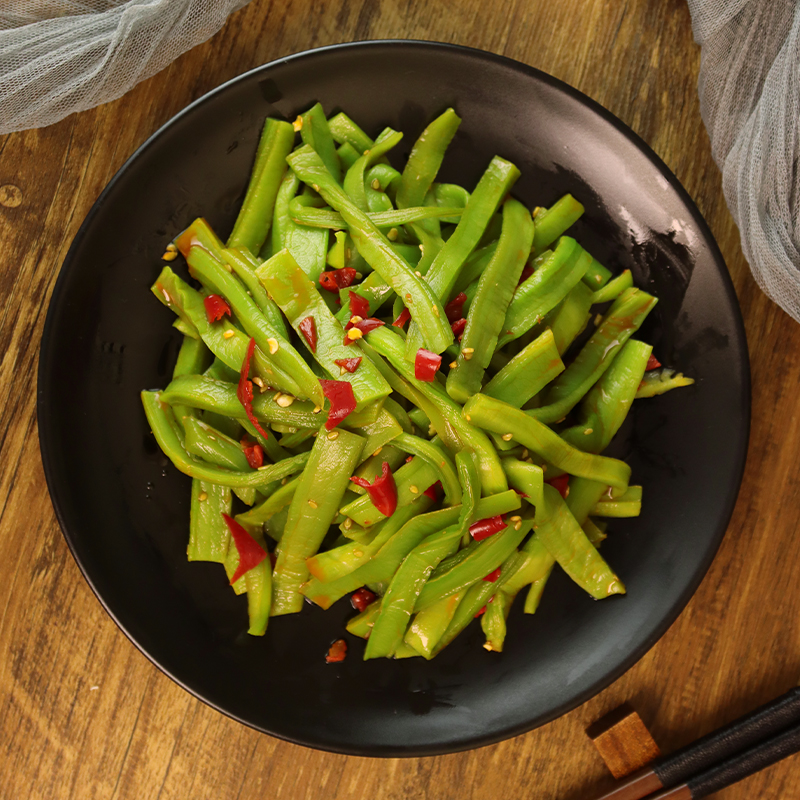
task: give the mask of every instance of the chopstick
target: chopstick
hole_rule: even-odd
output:
[[[800,687],[795,687],[779,697],[669,755],[655,760],[651,765],[627,778],[610,791],[595,800],[654,800],[658,799],[685,800],[702,796],[718,789],[712,789],[703,794],[692,794],[693,780],[701,780],[701,784],[694,784],[697,792],[709,781],[714,785],[721,774],[729,785],[797,751],[800,747]],[[740,774],[741,768],[750,770]]]

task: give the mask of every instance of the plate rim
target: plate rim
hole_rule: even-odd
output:
[[[559,78],[512,58],[469,46],[424,39],[375,39],[326,45],[282,56],[237,75],[198,97],[167,120],[142,142],[115,172],[95,201],[78,229],[60,268],[49,302],[41,339],[37,372],[37,423],[41,459],[49,495],[61,532],[84,579],[105,611],[130,642],[159,670],[191,695],[222,714],[257,731],[291,743],[323,751],[360,757],[420,757],[460,752],[497,743],[540,727],[573,710],[611,685],[635,665],[661,638],[683,612],[708,571],[719,549],[733,514],[746,464],[752,420],[751,409],[752,386],[749,354],[742,313],[729,271],[711,229],[692,198],[666,163],[641,136],[597,101]],[[727,301],[733,311],[734,344],[742,377],[741,395],[738,399],[744,419],[741,442],[737,448],[735,478],[729,486],[722,513],[704,558],[697,563],[691,577],[677,601],[650,635],[613,670],[591,684],[582,692],[532,721],[506,727],[491,734],[482,734],[459,740],[455,745],[393,747],[384,745],[354,749],[291,736],[267,729],[216,704],[185,683],[146,650],[120,620],[99,592],[79,554],[80,545],[67,527],[56,476],[57,468],[48,415],[53,391],[50,377],[56,310],[62,302],[68,275],[73,269],[75,254],[107,197],[140,156],[156,143],[163,133],[185,116],[235,85],[281,65],[300,60],[312,60],[332,52],[389,49],[397,47],[456,53],[476,60],[493,62],[560,91],[601,117],[634,145],[660,173],[691,212],[714,265],[721,278]]]

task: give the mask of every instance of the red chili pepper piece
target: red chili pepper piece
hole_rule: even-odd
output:
[[[569,475],[565,473],[565,474],[546,481],[545,482],[551,485],[561,494],[562,498],[566,498],[569,492]]]
[[[356,269],[349,267],[345,267],[338,269],[325,271],[320,274],[319,281],[321,287],[331,292],[338,292],[341,288],[346,288],[353,284],[356,279]]]
[[[352,322],[352,317],[345,327],[345,330],[348,331],[354,328],[360,331],[362,335],[366,335],[371,331],[385,325],[385,323],[375,318],[371,318],[361,319],[356,322]],[[344,345],[351,345],[355,340],[346,335],[344,339]]]
[[[475,541],[480,541],[508,527],[503,519],[502,515],[491,517],[477,521],[470,526],[469,530],[470,534]]]
[[[645,371],[649,371],[658,368],[662,366],[661,362],[660,362],[651,354],[646,365]]]
[[[364,318],[369,316],[369,301],[365,298],[357,294],[351,290],[349,293],[349,305],[351,316],[358,316]]]
[[[499,577],[501,572],[501,568],[497,567],[496,569],[484,577],[483,580],[489,582],[495,582]]]
[[[515,490],[516,492],[520,497],[526,498],[530,497],[527,494],[518,490]]]
[[[230,581],[231,585],[249,571],[260,564],[267,556],[267,552],[259,545],[242,525],[228,515],[224,513],[222,515],[229,529],[239,556],[239,563]]]
[[[441,366],[442,356],[422,348],[416,352],[415,363],[415,378],[422,381],[431,382],[435,380],[436,373]]]
[[[466,326],[467,322],[466,318],[461,318],[454,322],[451,326],[454,336],[460,341]]]
[[[520,285],[527,280],[534,272],[533,268],[530,264],[526,264],[522,271],[519,282]]]
[[[411,318],[410,312],[407,307],[404,307],[403,310],[397,318],[392,324],[393,327],[398,327],[402,328]]]
[[[381,475],[377,477],[371,485],[365,478],[354,476],[350,480],[366,490],[374,506],[387,517],[391,516],[397,508],[398,497],[394,478],[388,462],[383,462]]]
[[[356,358],[339,359],[335,359],[334,363],[349,373],[355,373],[362,361],[362,357],[354,357]]]
[[[363,587],[355,591],[351,596],[351,603],[354,608],[360,612],[363,612],[376,599],[377,595],[365,587]]]
[[[467,299],[465,292],[461,292],[447,303],[444,310],[448,320],[452,324],[463,316],[463,307]]]
[[[343,661],[345,659],[347,652],[347,642],[343,639],[337,639],[330,647],[325,657],[326,663],[335,663]]]
[[[245,437],[240,442],[249,465],[253,469],[259,469],[263,464],[263,449],[259,443],[250,441]]]
[[[409,463],[413,460],[413,456],[410,455],[406,457],[405,462],[405,463]]]
[[[205,307],[206,313],[209,323],[220,320],[224,315],[231,316],[231,309],[226,300],[219,295],[212,294],[205,297],[203,302]]]
[[[300,331],[303,335],[312,353],[316,353],[317,345],[317,333],[315,320],[313,316],[310,316],[303,319],[298,325]]]
[[[249,420],[264,438],[268,438],[268,434],[262,427],[253,412],[252,405],[254,395],[252,381],[248,377],[251,362],[255,347],[255,340],[251,338],[241,367],[239,383],[237,389],[237,396],[245,411]]]
[[[332,429],[356,409],[356,402],[351,384],[345,381],[327,380],[320,380],[324,395],[330,402],[331,406],[325,426],[328,431]]]
[[[478,618],[483,615],[486,611],[486,606],[484,605],[474,616],[474,618]]]
[[[424,494],[434,501],[438,500],[439,493],[443,491],[441,481],[437,481],[429,487],[424,491]]]

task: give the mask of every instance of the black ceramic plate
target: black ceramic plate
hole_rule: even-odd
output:
[[[58,278],[43,338],[39,378],[39,422],[45,471],[60,524],[78,563],[100,601],[138,648],[182,686],[216,708],[263,731],[309,746],[366,756],[435,754],[487,744],[543,724],[588,699],[625,671],[655,643],[686,604],[708,567],[729,520],[742,473],[749,425],[749,372],[743,329],[731,283],[711,233],[678,181],[642,141],[595,102],[539,71],[481,52],[431,43],[380,41],[324,48],[281,60],[248,73],[196,101],[147,141],[111,181],[82,226]],[[264,639],[246,636],[246,599],[233,597],[220,566],[186,562],[189,481],[164,460],[149,433],[137,393],[167,384],[179,345],[170,314],[149,294],[166,244],[195,217],[203,214],[223,236],[229,231],[245,186],[261,125],[268,114],[291,119],[317,100],[330,112],[344,109],[372,136],[387,124],[405,132],[402,158],[428,120],[451,104],[463,118],[441,176],[472,187],[494,153],[516,162],[523,174],[513,192],[529,205],[547,205],[568,191],[585,203],[586,215],[574,228],[575,237],[608,266],[633,269],[637,284],[661,298],[642,335],[654,344],[659,359],[697,378],[696,386],[637,404],[617,446],[645,491],[642,517],[614,522],[602,552],[627,584],[628,596],[595,603],[560,574],[554,575],[535,617],[512,610],[505,653],[487,653],[477,623],[434,660],[362,661],[363,643],[349,636],[349,657],[340,665],[325,665],[324,654],[352,612],[344,601],[326,613],[308,606],[300,616],[274,618]]]

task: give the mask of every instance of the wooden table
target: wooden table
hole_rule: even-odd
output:
[[[700,59],[683,0],[510,0],[503,6],[476,0],[332,0],[316,4],[300,0],[254,0],[213,37],[116,102],[70,117],[53,127],[0,137],[0,186],[18,187],[0,192],[1,293],[0,362],[0,515],[0,794],[9,798],[343,798],[581,798],[608,774],[584,731],[587,725],[626,699],[634,704],[666,752],[790,688],[800,672],[800,605],[797,458],[800,447],[800,418],[796,388],[800,382],[800,327],[760,293],[749,273],[699,113],[696,85]],[[594,699],[542,729],[481,750],[435,758],[372,760],[315,752],[259,734],[206,707],[159,672],[116,628],[82,579],[54,518],[39,457],[34,389],[38,348],[49,296],[72,238],[104,185],[143,140],[188,103],[233,76],[285,54],[338,41],[397,37],[449,41],[504,54],[557,76],[596,99],[639,133],[675,172],[706,217],[727,261],[741,303],[750,345],[753,376],[753,420],[749,457],[739,500],[725,540],[697,594],[661,641],[628,673]],[[788,798],[800,795],[800,762],[796,757],[717,795],[722,798]]]

